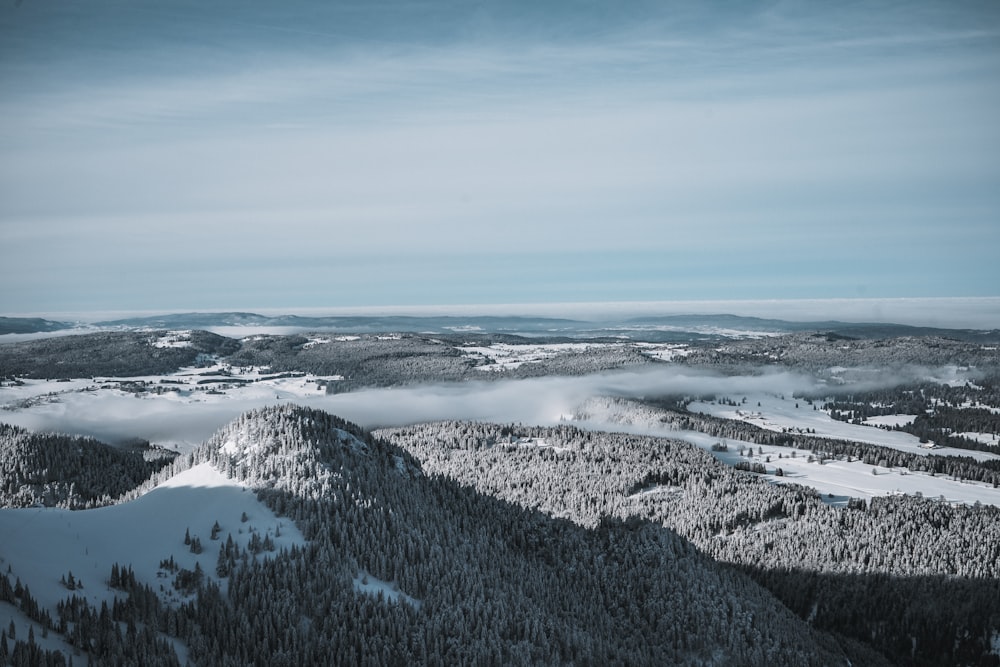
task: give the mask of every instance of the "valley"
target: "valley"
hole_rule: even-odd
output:
[[[999,608],[1000,452],[996,444],[1000,367],[994,345],[961,337],[850,338],[823,332],[753,332],[729,318],[723,326],[645,336],[634,327],[616,337],[493,331],[448,321],[448,331],[323,331],[231,337],[197,330],[128,328],[0,343],[0,419],[5,425],[0,563],[0,619],[9,656],[81,656],[100,663],[131,656],[152,664],[219,664],[259,653],[309,662],[323,649],[345,664],[402,660],[431,664],[568,662],[808,664],[987,664],[1000,658]],[[138,471],[133,481],[113,488],[93,486],[98,452]],[[45,461],[56,446],[82,454],[62,468]],[[97,633],[104,607],[129,635]],[[295,595],[265,601],[280,581]],[[220,636],[211,618],[225,618],[235,628]],[[316,609],[336,610],[337,626],[322,621]],[[278,618],[298,619],[274,637]],[[240,621],[248,604],[258,619]]]

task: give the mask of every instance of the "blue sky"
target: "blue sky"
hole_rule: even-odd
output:
[[[1000,288],[1000,4],[995,2],[753,3],[335,2],[25,1],[0,6],[0,313],[84,311],[356,307],[384,305],[870,297],[998,296]]]

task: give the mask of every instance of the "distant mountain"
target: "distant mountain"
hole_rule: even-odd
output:
[[[729,338],[736,337],[753,337],[770,334],[774,335],[812,331],[831,334],[832,336],[865,339],[878,339],[905,336],[919,337],[926,336],[936,336],[972,342],[988,342],[1000,339],[1000,330],[977,330],[922,327],[889,323],[851,323],[832,320],[799,322],[722,314],[701,315],[693,314],[630,318],[619,326],[624,330],[632,328],[641,332],[646,329],[690,332]]]
[[[438,333],[461,332],[514,333],[540,333],[551,334],[567,331],[574,331],[589,324],[573,320],[554,318],[483,316],[343,316],[311,317],[291,315],[270,316],[241,312],[221,312],[217,313],[182,313],[121,319],[98,322],[95,326],[110,327],[172,329],[189,329],[223,327],[290,327],[305,331],[340,331],[354,333],[397,332],[425,332]]]
[[[167,329],[268,328],[284,327],[301,331],[331,331],[347,333],[370,333],[403,332],[449,334],[475,333],[553,338],[618,338],[654,342],[685,342],[754,337],[811,331],[829,333],[834,336],[873,339],[901,336],[940,336],[975,342],[1000,341],[1000,331],[986,331],[919,327],[889,323],[851,323],[832,320],[804,322],[720,314],[685,314],[635,317],[622,320],[588,321],[563,318],[500,316],[344,316],[310,317],[291,315],[269,316],[245,312],[220,312],[216,313],[182,313],[111,320],[95,323],[98,327]]]
[[[18,334],[52,332],[70,328],[74,325],[68,323],[48,320],[40,318],[27,318],[5,317],[0,316],[0,335],[9,334]]]

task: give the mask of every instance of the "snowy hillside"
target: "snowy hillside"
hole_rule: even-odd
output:
[[[651,524],[611,522],[596,531],[505,503],[443,478],[423,476],[414,460],[403,450],[326,413],[288,406],[247,412],[175,466],[183,471],[160,482],[143,495],[117,506],[76,512],[37,508],[0,511],[0,528],[7,537],[0,552],[8,578],[0,577],[0,612],[13,619],[16,651],[62,650],[94,661],[217,664],[228,658],[239,663],[346,664],[356,661],[359,648],[382,664],[522,664],[555,663],[702,664],[710,660],[781,665],[884,664],[869,648],[853,643],[842,645],[798,619],[746,576],[718,566],[670,531]],[[525,450],[560,453],[537,440]]]
[[[292,521],[276,517],[247,487],[228,478],[205,462],[171,477],[137,499],[118,505],[90,510],[74,511],[51,508],[0,509],[0,532],[4,537],[0,557],[2,571],[30,586],[32,596],[55,616],[57,604],[72,593],[98,608],[124,594],[108,584],[113,565],[131,568],[138,582],[149,585],[165,603],[175,605],[192,598],[193,592],[179,591],[174,585],[177,570],[202,571],[207,579],[218,581],[224,590],[227,582],[216,575],[220,547],[231,537],[240,550],[249,548],[252,539],[267,539],[271,552],[305,542]],[[6,628],[10,620],[0,607],[0,625]],[[172,560],[177,569],[162,567],[164,560]],[[198,554],[186,540],[201,543]],[[15,621],[25,623],[22,615],[16,615]],[[20,632],[27,635],[27,625]]]

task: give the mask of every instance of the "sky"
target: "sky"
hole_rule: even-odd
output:
[[[431,0],[412,2],[120,0],[2,0],[0,7],[0,314],[144,310],[310,309],[416,305],[1000,296],[1000,4],[993,2],[503,2]]]

